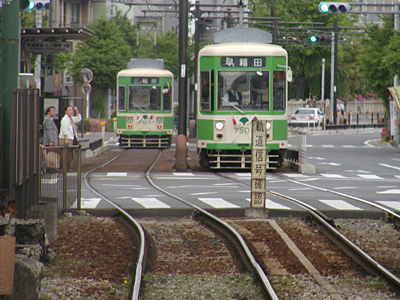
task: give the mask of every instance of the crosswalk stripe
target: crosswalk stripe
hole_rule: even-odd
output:
[[[195,174],[191,173],[187,173],[181,172],[183,173],[177,172],[173,172],[172,174],[176,176],[195,176]]]
[[[294,173],[284,173],[283,175],[288,177],[291,178],[310,178],[307,176],[302,174]]]
[[[386,206],[396,210],[399,211],[400,211],[400,202],[398,201],[376,201],[379,203]]]
[[[81,198],[81,208],[84,209],[95,209],[100,201],[101,201],[101,198]],[[71,207],[72,208],[77,208],[77,201],[75,201]]]
[[[129,174],[126,172],[109,172],[105,175],[107,176],[120,177],[125,177]]]
[[[327,148],[333,148],[336,146],[332,145],[322,145],[322,147]]]
[[[385,178],[376,175],[364,174],[358,174],[356,175],[362,178],[366,179],[381,180]]]
[[[194,196],[199,195],[197,196],[204,195],[216,194],[219,192],[201,192],[197,193],[194,193],[188,194]]]
[[[400,194],[400,189],[388,189],[390,190],[381,191],[377,191],[377,194]]]
[[[278,209],[287,210],[291,210],[291,208],[280,204],[269,199],[266,199],[266,208],[271,209]],[[246,198],[246,200],[250,202],[251,200],[250,198]]]
[[[339,210],[364,210],[349,203],[342,200],[322,200],[320,199],[319,201],[327,205]]]
[[[320,174],[324,177],[329,178],[348,178],[339,174],[333,174],[324,173]]]
[[[171,208],[170,206],[165,203],[161,201],[156,198],[151,198],[151,197],[149,198],[130,198],[134,201],[141,205],[145,208]]]
[[[214,208],[240,208],[239,206],[234,204],[227,201],[222,198],[198,198],[198,200],[203,202],[213,207]]]
[[[400,179],[400,175],[393,175],[397,178]]]

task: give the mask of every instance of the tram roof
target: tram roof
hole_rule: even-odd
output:
[[[173,77],[173,73],[169,71],[164,69],[148,68],[135,68],[133,69],[127,69],[123,70],[118,73],[118,77],[132,77],[139,76],[158,77]]]
[[[209,45],[200,50],[199,56],[283,56],[287,57],[287,51],[280,46],[270,44],[256,43],[228,43]]]

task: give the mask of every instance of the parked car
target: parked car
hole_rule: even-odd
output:
[[[317,127],[321,126],[324,118],[324,115],[319,108],[298,108],[293,114],[289,123],[290,125],[295,126],[313,126]]]

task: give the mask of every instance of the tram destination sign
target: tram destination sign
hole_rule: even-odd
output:
[[[155,77],[132,77],[131,79],[131,83],[134,84],[158,84],[159,82],[159,78]]]
[[[38,53],[46,53],[65,52],[72,52],[73,46],[72,42],[63,42],[43,41],[28,41],[24,43],[24,48],[26,51]]]
[[[232,67],[239,68],[256,67],[258,68],[265,67],[266,62],[264,57],[221,57],[221,67]]]

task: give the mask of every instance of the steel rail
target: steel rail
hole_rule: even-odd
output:
[[[301,201],[297,199],[272,191],[268,191],[269,194],[285,199],[302,207],[306,209],[319,223],[323,228],[336,243],[340,247],[347,253],[350,255],[367,269],[373,273],[375,273],[381,276],[389,283],[395,286],[400,291],[400,279],[393,274],[388,270],[372,258],[366,253],[358,247],[346,237],[342,234],[331,224],[326,220],[317,212],[318,210],[307,205],[306,205]]]
[[[398,221],[400,221],[400,215],[385,207],[370,201],[353,196],[343,193],[316,186],[306,183],[301,182],[291,179],[285,179],[285,180],[301,185],[314,189],[341,196],[342,197],[346,198],[366,204],[376,208],[383,211],[387,214],[393,217]]]
[[[324,230],[325,233],[341,248],[363,266],[371,272],[379,275],[398,290],[400,290],[400,279],[376,261],[337,230],[334,226],[332,220],[312,206],[292,197],[284,195],[280,193],[272,191],[265,191],[269,194],[284,199],[302,207],[310,213],[315,220],[317,220]],[[374,204],[371,202],[341,193],[299,182],[294,181],[296,180],[284,179],[286,180],[327,192],[332,192],[341,196],[356,200],[363,200],[362,203]],[[247,184],[242,182],[220,174],[218,173],[219,176],[223,177],[246,186],[250,186]],[[372,205],[387,212],[391,212],[394,217],[398,216],[397,214],[379,205]]]
[[[234,242],[234,244],[239,244],[241,249],[237,249],[240,253],[245,255],[245,259],[249,262],[252,268],[260,280],[262,284],[264,290],[267,294],[268,298],[272,300],[277,300],[279,299],[276,294],[264,272],[261,267],[256,260],[243,238],[233,227],[228,224],[217,217],[196,205],[193,204],[181,198],[166,191],[154,183],[150,175],[151,171],[157,163],[161,156],[161,151],[156,159],[147,171],[145,176],[150,185],[159,191],[189,206],[193,208],[202,218],[206,218],[206,222],[210,225],[214,224],[225,229],[224,231],[234,238],[238,242]]]
[[[134,284],[132,290],[132,300],[139,300],[139,295],[142,277],[143,272],[144,268],[145,246],[145,234],[143,229],[139,223],[128,213],[122,208],[96,190],[95,188],[91,186],[90,181],[90,174],[97,170],[102,168],[107,165],[111,163],[123,155],[125,151],[120,154],[107,162],[87,172],[84,176],[84,181],[86,186],[94,193],[100,197],[111,205],[115,208],[126,218],[134,225],[139,234],[140,238],[140,246],[138,259],[136,267]]]

